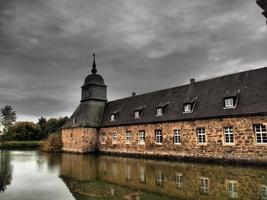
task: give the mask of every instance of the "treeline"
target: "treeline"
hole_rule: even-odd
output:
[[[12,107],[8,105],[1,108],[1,122],[4,127],[3,132],[4,140],[28,141],[29,141],[46,139],[50,134],[55,133],[59,133],[60,129],[68,119],[68,117],[52,118],[47,119],[43,117],[40,118],[37,123],[29,122],[28,121],[22,122],[16,122],[16,113]]]
[[[35,140],[41,140],[47,138],[50,134],[54,133],[58,133],[60,129],[68,119],[67,117],[61,118],[51,118],[47,120],[45,118],[41,117],[36,124],[32,122],[16,122],[9,130],[5,135],[5,140],[27,141]]]

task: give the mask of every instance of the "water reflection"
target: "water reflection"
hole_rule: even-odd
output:
[[[82,196],[98,196],[102,198],[116,196],[116,198],[142,199],[146,198],[150,199],[152,194],[159,199],[165,198],[191,199],[256,199],[267,200],[267,168],[253,167],[222,166],[199,164],[180,163],[122,158],[103,156],[96,157],[87,155],[87,156],[72,155],[64,154],[61,161],[61,176],[77,200],[83,199]]]
[[[12,176],[12,170],[10,154],[9,152],[1,151],[0,149],[0,193],[5,191],[7,187],[7,186],[11,184]]]

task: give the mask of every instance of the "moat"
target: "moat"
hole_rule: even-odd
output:
[[[212,165],[196,163],[172,162],[105,156],[68,154],[47,154],[36,151],[2,151],[0,154],[0,199],[3,200],[69,200],[104,199],[124,199],[128,200],[157,199],[210,199],[214,200],[233,199],[251,200],[253,199],[267,200],[267,167],[244,166],[230,165]]]

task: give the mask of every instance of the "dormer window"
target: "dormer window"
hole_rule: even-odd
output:
[[[232,97],[230,98],[225,98],[224,100],[225,108],[233,108],[234,106],[234,98]]]
[[[224,109],[227,109],[236,108],[239,95],[240,90],[239,90],[235,92],[233,92],[227,91],[225,95],[224,96]]]
[[[110,117],[110,121],[115,121],[115,114],[111,114]]]
[[[157,111],[156,115],[158,116],[162,116],[163,114],[163,109],[164,108],[161,107],[157,108],[156,112]]]
[[[115,110],[117,111],[113,111],[110,115],[110,121],[114,121],[118,118],[120,110]]]
[[[184,112],[192,112],[192,104],[191,104],[187,103],[189,104],[184,104]]]
[[[134,119],[138,119],[142,117],[144,110],[145,106],[139,106],[141,107],[137,107],[134,112]]]
[[[165,103],[160,103],[156,108],[156,116],[163,116],[164,112],[165,113],[167,105],[170,103],[168,102],[163,102]]]
[[[135,118],[140,118],[140,111],[135,111]]]
[[[189,99],[189,97],[185,102],[184,100],[183,109],[183,113],[192,113],[195,107],[196,103],[196,101],[198,97],[193,98]]]

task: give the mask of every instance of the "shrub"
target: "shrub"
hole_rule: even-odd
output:
[[[61,151],[62,146],[61,135],[60,133],[53,133],[51,134],[50,134],[46,140],[42,142],[41,146],[40,147],[41,150],[47,152],[57,152]]]

